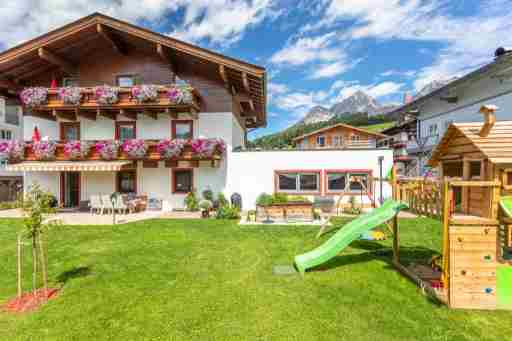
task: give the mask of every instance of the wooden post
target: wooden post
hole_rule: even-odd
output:
[[[469,214],[469,187],[462,187],[462,209],[465,214]],[[467,181],[470,180],[470,175],[471,171],[470,162],[468,159],[463,159],[463,180]]]
[[[45,299],[46,301],[48,290],[48,279],[47,272],[46,259],[43,245],[41,235],[39,232],[38,236],[39,248],[41,260],[41,265],[43,281],[45,295]]]
[[[448,297],[449,297],[449,256],[450,258],[449,249],[449,224],[450,212],[452,196],[453,191],[449,184],[447,177],[444,177],[443,182],[443,252],[442,256],[443,266],[442,280],[445,288],[446,288]]]
[[[37,286],[37,268],[38,270],[37,264],[38,260],[37,251],[37,242],[36,237],[34,234],[32,237],[32,252],[33,260],[32,258],[33,264],[33,289],[34,295],[36,294]]]
[[[22,236],[20,232],[17,237],[17,289],[17,295],[19,299],[22,295]]]
[[[399,263],[399,236],[398,219],[398,215],[395,215],[392,220],[393,241],[393,261],[397,263]]]

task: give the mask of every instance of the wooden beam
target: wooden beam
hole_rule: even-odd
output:
[[[77,116],[87,118],[85,119],[96,121],[97,117],[97,113],[93,111],[86,111],[77,109],[76,112],[76,114]]]
[[[219,73],[227,89],[230,89],[230,85],[228,77],[226,72],[225,67],[224,65],[219,65]]]
[[[98,23],[96,26],[97,33],[111,45],[114,50],[118,53],[122,55],[124,55],[127,53],[126,49],[120,41],[114,37],[110,31],[101,24]]]
[[[155,120],[159,119],[158,118],[158,113],[148,110],[143,110],[143,114]]]
[[[109,111],[101,110],[102,109],[97,109],[97,116],[102,116],[111,119],[115,121],[117,118],[117,114],[113,112]]]
[[[164,46],[159,43],[157,43],[156,47],[156,51],[159,56],[164,63],[168,64],[170,69],[173,74],[173,82],[175,82],[176,72],[176,66],[168,52],[165,50]]]
[[[249,94],[250,92],[250,87],[248,78],[247,73],[243,72],[242,73],[242,80],[244,88]]]
[[[4,80],[0,80],[0,88],[6,88],[11,90],[18,90],[22,88],[13,80],[11,79],[2,79]]]
[[[43,48],[39,48],[38,50],[38,54],[40,58],[54,65],[58,66],[68,74],[73,75],[77,73],[76,69],[71,63],[64,59]]]
[[[56,110],[54,109],[51,114],[59,120],[73,121],[77,121],[77,116],[75,112],[76,111],[62,111]]]
[[[120,109],[120,115],[122,115],[128,118],[133,120],[137,120],[137,112],[129,111],[124,109]]]
[[[45,66],[38,68],[32,70],[27,72],[22,73],[21,75],[15,78],[14,77],[14,82],[18,83],[24,81],[22,80],[28,79],[56,68],[55,67],[54,65],[49,66],[45,64]]]

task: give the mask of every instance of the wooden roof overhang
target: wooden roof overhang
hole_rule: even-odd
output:
[[[428,164],[434,167],[446,158],[448,153],[453,157],[457,156],[461,161],[464,157],[468,158],[485,159],[494,164],[512,164],[512,121],[502,121],[496,122],[486,137],[481,137],[479,133],[484,123],[461,123],[451,124],[440,142],[436,147]]]
[[[107,45],[122,54],[132,47],[156,54],[167,61],[173,72],[179,76],[182,69],[191,70],[226,87],[240,108],[241,115],[246,121],[248,127],[258,127],[266,125],[267,120],[266,113],[267,96],[266,81],[266,70],[261,67],[213,52],[99,13],[95,13],[0,53],[0,88],[20,90],[26,81],[45,72],[59,70],[67,74],[72,74],[76,72],[74,67],[80,60],[101,46]]]

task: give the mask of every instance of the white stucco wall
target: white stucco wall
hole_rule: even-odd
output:
[[[30,116],[24,116],[23,121],[24,122],[23,129],[23,138],[25,141],[33,139],[32,138],[33,133],[36,126],[40,133],[41,137],[47,136],[51,139],[54,140],[59,138],[59,132],[58,123],[55,121],[48,120],[36,117]]]
[[[111,172],[81,172],[81,200],[89,200],[91,195],[112,194],[115,190],[115,173]]]
[[[31,185],[37,183],[43,190],[51,192],[54,196],[60,200],[60,178],[59,173],[55,172],[24,172],[24,192],[28,192],[27,191]]]
[[[147,116],[143,115],[138,115],[137,126],[137,137],[140,139],[156,139],[171,138],[171,120],[168,114],[159,114],[157,120]]]
[[[286,151],[240,152],[231,153],[228,162],[228,174],[226,190],[227,195],[237,192],[241,194],[243,202],[244,209],[251,209],[255,207],[257,197],[264,192],[270,194],[274,193],[274,172],[280,170],[343,170],[366,169],[371,170],[374,177],[379,177],[379,171],[378,156],[384,156],[383,169],[384,178],[388,173],[393,165],[393,152],[389,149],[375,149],[373,150],[358,150],[300,151],[296,150]],[[383,186],[383,198],[391,197],[391,186],[384,181]],[[380,197],[379,182],[375,181],[374,191],[376,200]],[[345,196],[341,202],[348,202],[349,197]],[[369,203],[369,199],[365,197],[362,202]],[[334,196],[336,201],[338,196]],[[356,197],[359,202],[359,196]]]
[[[111,119],[102,116],[98,116],[96,120],[89,120],[84,118],[80,118],[80,136],[82,140],[91,140],[110,139],[114,139],[115,135],[115,122]]]

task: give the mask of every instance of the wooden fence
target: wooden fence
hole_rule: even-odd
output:
[[[442,182],[436,179],[420,178],[401,178],[396,181],[394,191],[395,199],[407,203],[411,211],[419,215],[426,216],[438,219],[441,219],[443,207],[442,186]]]

